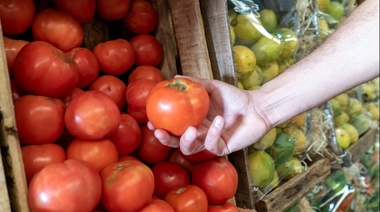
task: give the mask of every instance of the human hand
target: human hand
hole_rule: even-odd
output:
[[[187,129],[183,135],[179,137],[170,135],[167,131],[161,129],[157,129],[148,121],[148,126],[151,130],[155,130],[154,134],[159,141],[163,144],[175,148],[180,148],[183,153],[187,155],[194,154],[206,149],[216,155],[223,156],[242,149],[257,141],[270,130],[270,127],[261,115],[255,111],[258,104],[253,101],[251,93],[228,84],[217,80],[209,80],[190,77],[186,77],[203,85],[206,89],[210,98],[210,106],[208,114],[200,127],[196,128],[192,126]]]

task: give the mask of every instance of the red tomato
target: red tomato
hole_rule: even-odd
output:
[[[138,147],[140,143],[141,137],[141,133],[140,128],[137,122],[133,117],[128,114],[124,114],[119,115],[121,116],[121,122],[117,130],[110,138],[110,139],[114,144],[115,145],[118,152],[119,157],[128,155],[135,151]]]
[[[174,78],[169,80],[165,80],[158,83],[151,89],[146,101],[146,110],[149,121],[157,128],[166,130],[173,135],[180,136],[186,131],[189,126],[197,127],[201,125],[208,112],[210,102],[208,94],[205,88],[200,84],[192,81],[186,78]]]
[[[57,10],[63,11],[71,15],[75,19],[82,25],[86,24],[87,23],[91,20],[94,15],[96,8],[96,0],[83,0],[79,1],[75,0],[53,0],[54,6]]]
[[[65,150],[60,146],[56,144],[52,143],[37,145],[31,145],[21,146],[21,150],[23,162],[27,183],[29,183],[34,174],[41,170],[48,165],[55,163],[59,163],[65,161],[66,157],[65,154]]]
[[[127,40],[123,39],[117,39],[115,40],[111,40],[99,43],[94,47],[93,52],[98,60],[100,67],[101,71],[105,74],[117,76],[121,75],[129,70],[134,64],[135,56],[134,50],[131,44]]]
[[[209,205],[208,208],[208,212],[239,212],[238,208],[233,204],[228,202],[226,202],[220,205]]]
[[[168,160],[169,162],[173,162],[179,165],[180,165],[190,172],[191,172],[194,167],[195,163],[190,161],[186,158],[185,159],[184,154],[182,154],[179,148],[178,148],[171,152]]]
[[[114,163],[108,166],[101,172],[101,176],[103,185],[102,197],[101,201],[104,207],[109,211],[137,211],[145,206],[149,202],[152,197],[154,189],[154,177],[150,168],[143,163],[137,160],[125,160],[125,161]]]
[[[157,83],[163,80],[164,78],[161,72],[157,67],[145,65],[140,65],[142,66],[138,66],[132,70],[128,78],[128,83],[130,83],[135,80],[140,79],[146,79],[151,80]]]
[[[66,109],[64,117],[65,125],[68,131],[73,135],[78,138],[83,139],[102,139],[110,136],[114,134],[119,126],[121,121],[120,118],[120,112],[117,106],[112,99],[102,92],[94,90],[96,91],[86,91],[75,96],[70,102]]]
[[[123,156],[119,157],[118,163],[119,162],[130,160],[138,160],[136,157],[129,155],[125,156]]]
[[[15,80],[20,87],[25,90],[34,94],[63,99],[76,87],[78,80],[78,67],[76,63],[72,58],[68,57],[65,53],[46,42],[42,41],[34,41],[25,45],[20,51],[15,60],[13,68]]]
[[[128,113],[132,116],[140,123],[143,124],[143,123],[147,123],[148,120],[146,114],[146,99],[151,89],[155,86],[156,82],[146,79],[137,79],[128,84],[125,94],[125,96],[128,108]],[[138,119],[133,113],[129,113],[132,111],[137,111],[141,113],[145,116],[143,117],[139,117],[142,118],[144,119]]]
[[[160,41],[153,36],[149,34],[139,34],[130,39],[130,43],[133,47],[135,54],[135,64],[138,65],[143,65],[158,66],[160,63],[162,59],[163,55],[163,49],[161,44]]]
[[[142,138],[141,136],[141,142],[137,150],[137,154],[139,158],[143,161],[148,164],[156,164],[163,161],[167,159],[170,152],[172,148],[164,145],[154,136],[154,131],[150,130],[146,125],[142,125],[140,126]]]
[[[10,77],[11,78],[13,78],[13,65],[17,55],[22,47],[23,47],[30,42],[23,40],[17,40],[9,38],[4,36],[3,39],[5,52],[7,61],[7,65]]]
[[[127,113],[133,117],[140,125],[142,124],[146,124],[148,122],[148,118],[147,117],[145,108],[127,108]]]
[[[125,94],[127,86],[126,85],[122,80],[114,76],[110,75],[103,75],[99,77],[89,86],[88,90],[97,90],[102,92],[108,95],[115,103],[118,106],[119,110],[123,110],[125,106],[126,101],[125,98]]]
[[[19,99],[20,97],[25,95],[27,93],[19,87],[15,81],[16,80],[10,79],[10,83],[12,95],[12,98],[13,102]]]
[[[52,143],[56,141],[62,134],[64,129],[64,123],[63,118],[65,110],[64,104],[61,100],[50,98],[44,96],[24,95],[19,100],[15,101],[14,105],[15,117],[20,143],[25,144],[39,144]]]
[[[198,186],[206,193],[209,204],[221,204],[225,202],[234,196],[236,192],[238,183],[238,176],[237,172],[235,168],[227,159],[220,157],[221,158],[205,161],[207,162],[200,163],[195,166],[192,172],[191,180],[193,184]]]
[[[118,161],[118,155],[117,150],[114,144],[109,139],[91,140],[74,139],[68,146],[66,151],[66,155],[68,159],[74,159],[81,160],[87,162],[92,165],[96,168],[99,173],[107,166]]]
[[[49,8],[43,10],[36,14],[32,24],[32,32],[34,40],[38,40],[45,41],[53,45],[59,49],[65,52],[82,45],[84,34],[82,26],[73,17],[66,13],[61,11],[55,10]]]
[[[208,206],[207,198],[205,193],[202,189],[195,185],[190,184],[185,186],[179,187],[170,191],[169,191],[164,200],[170,204],[176,212],[195,212],[193,211],[202,212],[207,212]]]
[[[175,212],[171,205],[165,201],[161,199],[153,199],[153,200],[149,202],[146,206],[139,211],[140,212]]]
[[[5,35],[19,35],[25,32],[30,26],[33,20],[35,13],[36,8],[35,7],[33,0],[2,0],[0,3],[0,18],[1,22],[2,30]]]
[[[76,87],[77,88],[73,88],[75,89],[67,96],[66,97],[64,100],[65,106],[67,107],[70,102],[73,98],[79,94],[84,92],[85,91],[81,89]]]
[[[91,166],[82,161],[71,159],[69,159],[61,163],[50,164],[34,175],[29,185],[28,196],[28,200],[31,211],[90,211],[94,210],[99,202],[101,195],[101,178],[97,171]]]
[[[219,158],[219,156],[212,153],[207,150],[206,149],[194,154],[189,155],[185,155],[180,151],[182,150],[178,149],[177,150],[182,156],[183,157],[187,160],[193,163],[205,162],[205,161],[213,159]]]
[[[136,34],[142,34],[149,33],[153,32],[156,28],[158,23],[158,13],[150,2],[145,0],[132,0],[129,11],[125,17],[123,18],[123,22],[127,29]]]
[[[83,88],[89,85],[94,81],[96,80],[99,74],[100,70],[98,61],[93,52],[86,48],[82,47],[77,47],[65,53],[69,56],[74,59],[78,66],[78,71],[79,77],[77,85],[77,87],[82,88]]]
[[[97,2],[97,6],[96,11],[99,16],[104,19],[113,21],[118,20],[124,17],[127,13],[130,7],[130,0],[98,0]]]
[[[188,171],[183,167],[173,162],[171,162],[163,161],[156,164],[152,167],[152,171],[154,175],[155,180],[155,184],[154,195],[155,195],[160,198],[163,199],[169,191],[177,187],[189,185],[190,183],[190,175]]]

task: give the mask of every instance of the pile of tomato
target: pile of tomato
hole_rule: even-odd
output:
[[[154,35],[159,19],[157,11],[150,0],[84,0],[80,1],[56,0],[16,0],[12,1],[0,0],[0,16],[11,86],[17,129],[28,187],[28,201],[32,211],[195,211],[239,211],[229,201],[235,194],[237,187],[237,173],[234,167],[226,158],[217,156],[205,151],[192,155],[185,155],[178,149],[162,145],[147,126],[146,100],[151,88],[164,80],[159,68],[163,55],[162,45]],[[115,22],[122,23],[124,28],[133,35],[129,39],[117,38],[97,43],[92,49],[84,46],[84,26],[95,18],[110,23]]]

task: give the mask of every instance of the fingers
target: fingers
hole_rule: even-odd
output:
[[[180,140],[180,148],[183,154],[184,153],[186,155],[194,154],[204,149],[203,143],[198,137],[198,130],[194,127],[189,127],[181,137]]]
[[[214,154],[221,156],[229,153],[227,146],[221,137],[222,131],[224,127],[225,121],[224,123],[224,118],[220,116],[216,116],[213,122],[208,131],[205,139],[204,144],[205,149],[206,149]]]
[[[164,130],[156,129],[154,132],[155,137],[164,145],[174,148],[178,148],[179,146],[179,138],[174,136],[169,135],[169,133]]]

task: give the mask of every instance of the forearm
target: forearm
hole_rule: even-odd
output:
[[[258,90],[251,91],[254,104],[259,108],[259,112],[267,122],[268,126],[272,127],[284,122],[296,115],[317,106],[339,94],[378,76],[379,72],[379,7],[378,0],[367,0],[358,7],[325,43],[306,57],[292,66],[281,75],[266,83]]]

